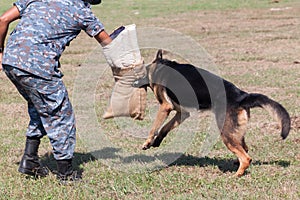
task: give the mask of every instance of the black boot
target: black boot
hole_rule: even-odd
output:
[[[40,138],[34,137],[27,137],[26,142],[26,144],[24,154],[20,163],[20,165],[18,171],[24,174],[28,175],[33,176],[36,178],[40,177],[44,177],[48,175],[48,173],[49,173],[47,168],[42,166],[39,161],[38,154],[38,149],[40,142]]]
[[[80,174],[77,173],[77,171],[74,171],[72,165],[72,159],[66,159],[64,160],[57,160],[57,178],[60,182],[61,184],[66,185],[72,184],[72,183],[80,181],[82,179],[80,175]]]

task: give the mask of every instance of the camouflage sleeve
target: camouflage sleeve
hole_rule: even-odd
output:
[[[18,0],[18,1],[13,4],[13,5],[17,7],[20,13],[20,15],[21,17],[23,13],[27,6],[31,0]]]
[[[93,37],[99,33],[103,30],[104,30],[104,26],[103,25],[97,17],[90,11],[91,12],[87,12],[84,18],[83,25],[83,30],[91,37]]]

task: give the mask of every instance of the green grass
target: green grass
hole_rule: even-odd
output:
[[[193,120],[182,124],[182,128],[193,128],[194,134],[187,135],[192,139],[185,151],[177,160],[160,169],[125,172],[110,164],[123,162],[126,166],[131,165],[136,167],[141,163],[147,165],[156,158],[160,159],[176,156],[176,152],[162,152],[173,142],[177,144],[176,137],[180,136],[180,131],[170,133],[160,148],[141,152],[140,147],[144,140],[129,135],[134,132],[131,127],[144,127],[149,130],[153,118],[147,116],[145,121],[130,123],[126,119],[102,121],[101,117],[106,107],[113,84],[109,68],[102,76],[95,88],[95,106],[93,110],[102,129],[106,131],[108,139],[114,144],[114,148],[101,150],[105,153],[101,159],[94,158],[84,140],[89,135],[83,135],[80,128],[74,162],[75,169],[83,171],[84,181],[74,186],[60,186],[54,175],[38,180],[28,179],[16,172],[22,155],[25,141],[24,136],[28,122],[26,111],[26,104],[2,72],[0,75],[0,199],[100,199],[250,199],[300,199],[299,179],[300,169],[299,124],[295,121],[299,115],[299,65],[293,65],[293,61],[300,56],[296,52],[288,51],[282,53],[267,52],[250,54],[245,52],[244,45],[238,46],[230,44],[230,48],[236,48],[235,53],[222,45],[230,42],[227,38],[234,40],[232,33],[243,41],[252,40],[257,43],[247,43],[250,49],[264,49],[281,40],[292,41],[295,46],[299,46],[299,31],[290,28],[298,25],[295,16],[291,14],[284,18],[281,13],[274,13],[251,17],[253,13],[272,7],[284,7],[294,5],[297,1],[288,0],[275,4],[265,1],[221,0],[217,1],[199,0],[186,1],[130,0],[119,1],[113,0],[103,0],[103,5],[92,7],[109,31],[122,24],[135,23],[144,27],[154,21],[162,27],[167,26],[175,18],[179,21],[188,19],[189,24],[196,23],[192,16],[201,13],[201,20],[208,22],[209,33],[203,33],[198,37],[218,63],[222,75],[240,87],[260,91],[281,102],[288,110],[293,118],[293,128],[287,140],[281,142],[278,128],[275,122],[269,118],[267,113],[258,109],[253,110],[246,139],[253,161],[245,176],[238,178],[233,177],[237,168],[233,163],[234,157],[219,140],[206,157],[199,156],[199,150],[208,131],[210,118],[207,113],[202,114],[196,128]],[[74,83],[77,74],[83,67],[85,61],[98,44],[82,33],[67,49],[61,60],[65,76],[64,80],[70,92],[71,98],[75,88]],[[254,23],[258,18],[262,21],[259,25],[263,26],[275,17],[276,21],[292,19],[293,23],[284,21],[282,26],[268,25],[267,37],[260,37],[265,31],[242,27],[220,33],[214,25],[222,24],[222,21],[212,21],[207,17],[221,15],[226,18],[226,14],[237,10],[250,10],[249,14]],[[43,163],[55,170],[55,164],[48,139],[43,138],[40,150],[40,155]],[[0,13],[5,10],[15,1],[9,0],[0,0]],[[200,35],[192,26],[184,25],[184,29],[193,35]],[[146,51],[145,59],[149,60],[154,56]],[[241,21],[235,21],[230,27],[238,26]],[[95,143],[103,144],[103,140],[97,140],[97,134]],[[78,124],[82,123],[83,118],[77,118]],[[153,97],[149,96],[148,101],[154,102]],[[288,49],[295,48],[287,43]],[[256,47],[261,43],[266,45],[262,47]],[[215,39],[225,37],[224,41]],[[176,147],[183,147],[180,143]],[[130,132],[121,132],[125,129]]]

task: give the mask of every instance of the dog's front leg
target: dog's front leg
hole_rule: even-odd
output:
[[[175,116],[162,128],[158,134],[154,139],[152,146],[155,147],[159,147],[162,141],[170,131],[177,127],[186,119],[190,116],[190,113],[185,111],[181,112],[177,111]]]
[[[161,127],[164,121],[165,121],[169,114],[172,110],[173,109],[172,105],[171,105],[167,103],[163,103],[165,104],[160,104],[158,113],[150,131],[149,135],[147,139],[144,143],[142,147],[143,150],[149,149],[152,145],[154,141],[154,140],[159,128]]]

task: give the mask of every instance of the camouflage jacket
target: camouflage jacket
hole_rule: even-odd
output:
[[[19,0],[13,4],[18,8],[20,15],[20,20],[8,39],[4,53],[2,64],[6,64],[18,68],[45,79],[51,79],[53,76],[58,77],[62,77],[62,74],[59,69],[60,66],[59,59],[66,46],[83,30],[90,36],[92,37],[96,35],[104,29],[103,25],[99,20],[92,12],[89,4],[84,2],[81,0]]]

